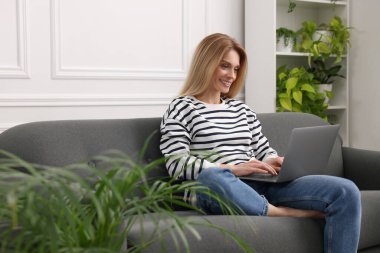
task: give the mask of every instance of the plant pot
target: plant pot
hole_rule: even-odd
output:
[[[294,44],[292,40],[291,39],[288,41],[288,45],[285,45],[284,37],[282,37],[278,40],[280,41],[276,44],[276,51],[279,52],[292,52],[293,50]]]
[[[332,92],[332,84],[319,84],[318,86],[320,94],[321,93],[327,94],[326,93],[327,92]],[[328,104],[329,100],[329,99],[326,94],[325,101],[325,103]]]
[[[315,41],[320,41],[325,43],[329,43],[326,38],[327,36],[332,37],[332,33],[331,31],[323,30],[317,30],[312,36],[312,40]]]

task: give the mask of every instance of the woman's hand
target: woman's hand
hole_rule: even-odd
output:
[[[265,161],[265,162],[271,166],[271,167],[275,169],[277,173],[281,170],[281,167],[283,163],[284,157],[282,157],[278,156],[280,157],[270,158]]]
[[[277,175],[278,174],[275,168],[273,168],[270,164],[257,160],[252,160],[247,162],[239,164],[240,165],[222,164],[219,166],[222,168],[227,168],[231,169],[232,173],[237,176],[244,176],[249,175],[255,173],[268,173],[273,175]],[[271,161],[272,164],[276,165],[281,161]]]

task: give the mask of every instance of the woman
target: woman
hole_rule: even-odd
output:
[[[162,138],[160,148],[166,158],[166,166],[170,175],[181,180],[196,180],[241,209],[246,215],[259,215],[322,218],[327,219],[324,233],[325,252],[356,252],[359,238],[361,215],[360,193],[355,184],[346,179],[329,176],[307,176],[285,183],[278,184],[242,181],[237,177],[254,173],[269,173],[275,175],[280,171],[283,160],[269,144],[267,138],[261,133],[261,125],[254,112],[243,103],[233,99],[242,88],[247,68],[247,59],[245,51],[235,40],[224,34],[212,34],[201,41],[194,54],[187,79],[178,98],[172,101],[162,120],[161,127]],[[206,212],[214,214],[222,213],[219,203],[203,194],[198,193],[193,196],[186,196],[192,203]]]

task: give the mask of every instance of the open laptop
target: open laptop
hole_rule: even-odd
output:
[[[239,177],[240,179],[257,181],[274,182],[272,183],[290,181],[303,176],[310,175],[317,175],[326,167],[334,144],[337,136],[340,125],[326,125],[324,126],[319,126],[296,128],[292,130],[288,147],[284,156],[282,167],[278,175],[259,173]]]

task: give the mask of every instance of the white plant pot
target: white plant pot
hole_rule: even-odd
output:
[[[276,51],[279,52],[292,52],[293,50],[293,48],[294,44],[292,40],[289,40],[287,47],[284,42],[284,37],[280,37],[280,39],[278,43],[276,45]]]
[[[312,36],[312,40],[315,41],[316,41],[320,40],[321,42],[328,43],[327,39],[326,41],[326,36],[330,36],[330,37],[332,36],[332,32],[331,31],[321,30],[317,30]]]
[[[331,92],[332,90],[332,84],[319,84],[318,87],[319,87],[319,91],[320,93],[324,93],[326,94],[326,90],[327,91]],[[325,103],[328,104],[329,100],[330,99],[326,96],[325,99]]]

